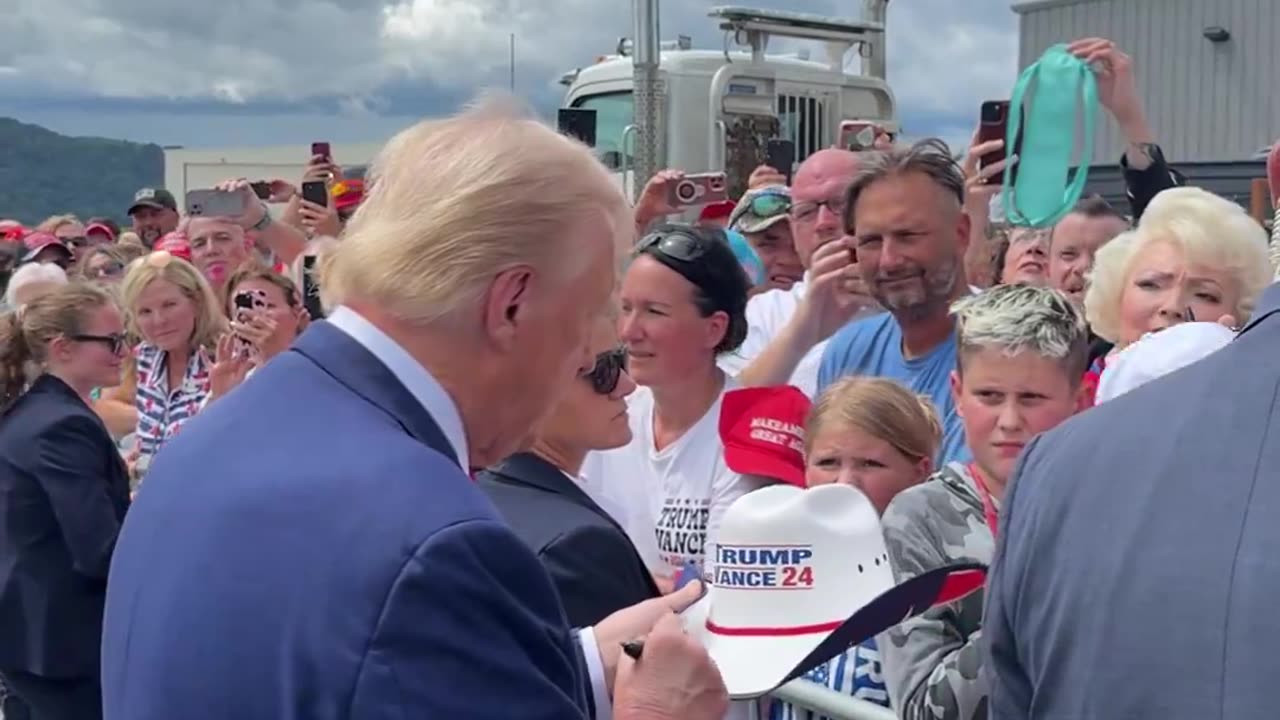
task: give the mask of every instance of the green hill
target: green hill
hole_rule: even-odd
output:
[[[51,215],[71,212],[83,219],[93,216],[108,216],[122,221],[135,192],[141,187],[162,185],[164,177],[164,153],[158,145],[97,138],[63,136],[39,126],[22,123],[10,118],[0,117],[0,218],[10,218],[33,224]]]

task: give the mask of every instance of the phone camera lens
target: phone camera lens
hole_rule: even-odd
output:
[[[698,189],[695,183],[687,180],[683,180],[676,186],[676,195],[681,201],[688,202],[694,200],[698,194]]]

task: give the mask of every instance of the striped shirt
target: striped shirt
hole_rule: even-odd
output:
[[[191,353],[183,380],[171,393],[167,373],[166,353],[155,346],[145,342],[138,345],[135,351],[137,366],[137,387],[135,395],[135,406],[138,414],[137,435],[138,448],[141,456],[153,456],[165,442],[177,434],[185,422],[198,413],[210,391],[209,362],[204,352]]]

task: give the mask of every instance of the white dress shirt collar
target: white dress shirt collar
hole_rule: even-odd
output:
[[[335,309],[326,319],[329,323],[349,336],[381,361],[432,417],[452,447],[463,470],[469,472],[470,466],[465,430],[456,404],[431,373],[394,340],[352,309],[343,306]]]

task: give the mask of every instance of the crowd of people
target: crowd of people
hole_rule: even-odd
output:
[[[247,209],[235,217],[189,215],[160,187],[137,191],[125,231],[109,219],[55,216],[32,228],[0,220],[9,263],[0,331],[0,692],[4,720],[227,718],[515,717],[715,720],[747,713],[679,617],[704,592],[725,516],[738,499],[770,485],[854,487],[880,518],[889,565],[901,581],[959,563],[993,566],[986,590],[922,612],[806,670],[806,679],[916,720],[1052,717],[1267,717],[1270,688],[1255,666],[1272,634],[1254,632],[1280,579],[1263,519],[1280,495],[1260,485],[1275,454],[1268,423],[1278,384],[1268,362],[1279,303],[1265,229],[1234,202],[1187,184],[1156,145],[1127,55],[1107,40],[1084,39],[1068,47],[1095,69],[1102,105],[1123,133],[1128,209],[1091,195],[1050,227],[1013,227],[991,211],[1006,167],[1004,141],[974,142],[960,163],[939,139],[817,151],[792,170],[760,166],[742,197],[684,223],[669,199],[680,170],[658,172],[631,207],[590,149],[497,102],[417,125],[391,139],[364,182],[347,178],[332,157],[314,156],[302,180],[326,182],[328,204],[305,201],[292,183],[230,179],[216,187]],[[760,701],[770,720],[813,720],[810,712],[769,697]],[[1216,686],[1171,688],[1209,662]],[[1180,609],[1212,621],[1190,632]],[[643,657],[621,648],[644,637]]]

